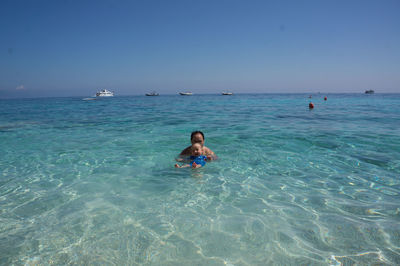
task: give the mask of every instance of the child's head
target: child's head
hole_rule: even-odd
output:
[[[203,148],[201,144],[199,143],[194,143],[191,147],[191,152],[192,156],[198,156],[203,154]]]

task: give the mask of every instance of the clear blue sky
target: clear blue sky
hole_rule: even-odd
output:
[[[195,93],[217,93],[228,89],[234,92],[361,92],[371,88],[378,92],[400,92],[400,0],[378,0],[323,0],[311,1],[193,0],[132,1],[36,0],[1,0],[0,5],[0,97],[93,95],[98,87],[113,88],[118,95],[133,95],[155,90],[162,94],[171,94],[184,90],[190,90]]]

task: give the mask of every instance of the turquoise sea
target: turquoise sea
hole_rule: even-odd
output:
[[[0,265],[354,265],[400,265],[400,94],[314,94],[311,100],[307,94],[237,94],[232,96],[212,95],[198,95],[188,96],[170,95],[155,97],[137,96],[117,97],[86,101],[79,97],[0,100]],[[205,135],[205,144],[220,157],[199,169],[174,169],[175,157],[190,144],[190,132],[201,129]],[[316,105],[312,111],[307,108],[310,100]]]

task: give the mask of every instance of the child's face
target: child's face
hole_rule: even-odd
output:
[[[203,150],[201,145],[196,143],[197,144],[193,144],[191,149],[192,153],[193,156],[197,156],[202,155]]]

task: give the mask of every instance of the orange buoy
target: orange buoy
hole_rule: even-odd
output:
[[[327,99],[326,95],[324,98],[325,102]]]
[[[313,109],[314,107],[314,105],[311,101],[309,104],[309,109]]]

